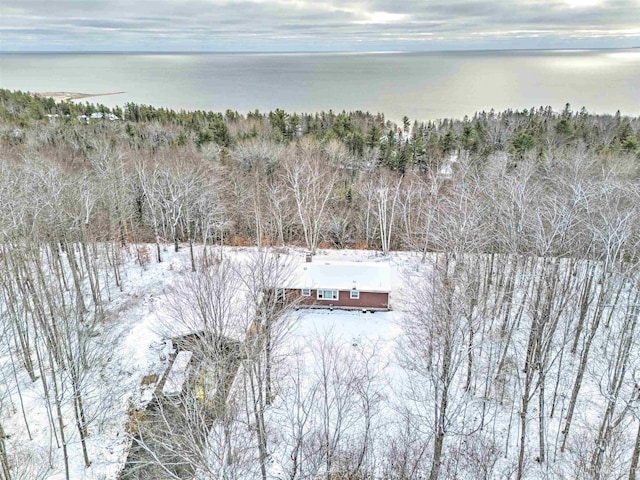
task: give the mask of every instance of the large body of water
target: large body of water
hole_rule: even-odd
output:
[[[384,113],[387,118],[397,121],[406,115],[411,119],[425,120],[470,115],[477,111],[519,109],[548,105],[561,110],[568,101],[575,111],[584,106],[591,112],[640,115],[640,49],[625,50],[414,52],[400,53],[314,54],[140,53],[52,53],[32,54],[0,53],[0,87],[35,92],[61,91],[90,93],[127,92],[120,94],[89,99],[110,106],[133,102],[176,109],[235,110],[243,113],[257,109],[267,111],[279,108],[292,112],[359,110]]]

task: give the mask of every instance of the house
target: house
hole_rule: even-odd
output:
[[[443,163],[439,169],[437,173],[437,178],[440,180],[452,180],[455,172],[456,166],[461,159],[464,163],[468,160],[469,156],[469,152],[465,150],[460,150],[460,151],[452,153],[449,156]]]
[[[367,310],[390,310],[389,295],[391,290],[390,269],[388,263],[359,262],[339,262],[313,262],[301,264],[288,281],[284,289],[286,297],[291,301],[298,302],[299,307],[316,308],[333,308]]]
[[[453,177],[453,169],[451,164],[447,163],[445,163],[439,169],[437,174],[437,178],[441,180],[451,180]]]

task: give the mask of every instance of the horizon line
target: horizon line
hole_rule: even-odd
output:
[[[525,51],[582,51],[605,50],[625,50],[640,49],[640,45],[631,47],[558,47],[542,48],[538,47],[492,48],[460,48],[426,49],[352,50],[105,50],[6,50],[0,49],[0,54],[378,54],[411,53],[468,52]]]

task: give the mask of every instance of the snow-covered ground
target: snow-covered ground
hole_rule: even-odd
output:
[[[428,370],[416,356],[405,324],[411,289],[434,268],[435,257],[420,265],[417,253],[393,253],[386,257],[371,251],[320,251],[314,261],[387,262],[391,268],[391,312],[364,313],[355,311],[299,310],[290,312],[283,321],[289,327],[274,349],[274,401],[265,413],[269,448],[269,476],[274,479],[290,478],[292,471],[312,476],[329,468],[326,451],[331,448],[331,469],[360,462],[382,478],[400,476],[398,459],[411,457],[416,475],[428,472],[442,385],[437,369]],[[190,274],[189,248],[163,249],[163,263],[152,261],[143,267],[137,264],[132,246],[122,265],[122,289],[110,285],[104,320],[94,342],[101,356],[85,378],[89,420],[88,453],[92,466],[85,468],[77,432],[71,424],[66,426],[72,480],[115,479],[126,458],[130,437],[125,431],[130,408],[141,408],[150,400],[150,390],[141,390],[143,376],[164,373],[170,347],[165,339],[186,332],[175,320],[175,306],[171,297]],[[520,310],[521,320],[506,322],[510,337],[500,328],[505,315],[504,288],[498,285],[490,303],[474,312],[473,374],[467,379],[467,333],[454,332],[461,347],[453,356],[442,476],[448,478],[513,478],[520,440],[519,420],[523,383],[523,354],[526,350],[532,306]],[[562,321],[553,337],[544,404],[538,402],[536,384],[527,419],[529,430],[525,440],[526,478],[574,478],[587,467],[578,463],[591,456],[593,442],[607,401],[611,400],[609,385],[616,348],[620,348],[624,315],[614,315],[610,325],[596,332],[593,360],[587,364],[566,452],[559,454],[560,434],[580,356],[568,354],[576,323]],[[65,477],[61,449],[57,447],[40,382],[32,382],[18,363],[12,364],[9,355],[15,352],[13,348],[0,350],[0,382],[2,425],[7,436],[5,440],[16,478],[58,480]],[[629,444],[636,428],[632,414],[639,406],[630,399],[630,387],[624,386],[612,418],[615,451],[606,457],[610,471],[623,472],[631,455]],[[550,458],[542,466],[535,461],[539,447],[538,410],[542,404],[547,417],[543,437]],[[237,263],[249,260],[255,248],[218,248],[215,253]],[[623,379],[627,386],[639,369],[637,339],[630,345],[632,356]],[[579,309],[579,298],[571,298],[563,316],[574,319]],[[302,249],[288,249],[294,265],[305,261]],[[69,411],[65,417],[72,420],[70,393],[66,392],[64,406]],[[437,343],[434,339],[434,366],[442,366]],[[524,291],[516,288],[512,304],[517,305]],[[497,382],[495,369],[498,362],[505,378]],[[427,330],[426,344],[441,333]],[[248,442],[253,442],[251,428],[246,429]],[[465,305],[456,305],[463,316]]]
[[[122,266],[122,290],[110,285],[110,300],[105,303],[105,319],[97,342],[103,347],[103,360],[85,381],[92,383],[88,400],[90,413],[88,449],[91,466],[85,469],[77,432],[69,425],[67,441],[70,461],[71,479],[97,479],[115,478],[125,461],[129,440],[125,432],[130,406],[139,407],[149,400],[151,392],[140,387],[143,376],[163,373],[166,367],[167,348],[165,338],[182,333],[178,324],[175,331],[171,330],[169,295],[173,288],[190,270],[189,250],[184,247],[176,254],[170,247],[163,248],[163,262],[152,261],[143,267],[137,264],[135,251],[131,246]],[[7,436],[7,452],[16,462],[16,478],[43,478],[54,480],[64,478],[64,472],[61,449],[56,447],[58,440],[52,436],[44,395],[39,382],[31,382],[24,371],[17,368],[18,386],[12,378],[12,365],[7,355],[0,357],[1,370],[5,380],[3,390],[5,401],[2,405],[2,425]],[[386,260],[374,252],[360,251],[320,251],[317,257],[323,259],[361,261]],[[351,317],[347,314],[344,318],[352,320],[334,322],[336,331],[349,337],[349,341],[366,332],[358,333],[358,313]],[[240,259],[256,249],[230,247],[222,249],[222,256]],[[301,262],[305,259],[303,250],[291,250],[295,262]],[[368,314],[372,325],[379,323],[387,314]],[[384,321],[380,326],[380,335],[384,335],[389,323]],[[299,325],[310,334],[310,322],[304,321]],[[314,312],[311,318],[322,317],[322,313]],[[71,403],[67,398],[66,409],[72,409]],[[23,410],[28,419],[25,423]]]
[[[267,418],[268,425],[283,425],[273,430],[270,474],[275,478],[289,478],[296,467],[303,479],[306,475],[317,475],[321,468],[308,464],[317,443],[326,436],[331,436],[336,453],[342,455],[355,453],[357,448],[378,442],[372,437],[378,436],[383,428],[391,428],[398,413],[394,411],[399,377],[396,356],[397,341],[402,332],[397,311],[365,313],[353,311],[301,310],[292,314],[294,325],[280,352],[280,380],[276,398]],[[292,453],[300,445],[298,456],[300,465],[293,466]]]
[[[90,419],[88,447],[91,466],[85,469],[77,432],[72,428],[66,428],[70,463],[70,477],[74,479],[96,479],[115,478],[125,459],[128,442],[124,431],[130,402],[136,405],[140,400],[140,383],[144,375],[162,372],[164,368],[157,346],[162,343],[162,333],[159,320],[165,307],[166,293],[187,269],[188,259],[184,251],[176,254],[166,249],[163,263],[152,263],[143,268],[135,264],[133,251],[123,265],[123,280],[122,291],[111,286],[111,300],[106,304],[105,317],[97,343],[103,354],[100,362],[85,381],[91,384],[87,390],[91,392],[87,400]],[[25,462],[17,463],[17,478],[46,478],[54,480],[65,478],[61,449],[48,447],[57,443],[52,436],[43,392],[39,382],[31,382],[23,371],[19,383],[30,432],[26,428],[15,386],[3,411],[3,424],[9,438],[7,451],[19,458],[26,458]],[[2,366],[8,367],[8,358],[1,358]],[[66,408],[72,409],[69,399]]]

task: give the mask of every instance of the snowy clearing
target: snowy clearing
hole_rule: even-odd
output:
[[[391,267],[391,312],[364,313],[356,311],[290,309],[271,327],[265,344],[263,324],[255,324],[265,300],[261,291],[252,297],[251,282],[237,272],[257,272],[255,248],[222,248],[213,253],[238,270],[215,262],[192,274],[188,250],[163,250],[164,262],[138,266],[133,246],[123,256],[119,289],[105,268],[103,282],[104,312],[91,331],[89,363],[78,382],[82,392],[88,433],[86,440],[87,467],[78,431],[74,427],[73,377],[50,370],[53,361],[42,362],[34,382],[23,367],[15,343],[0,352],[2,424],[14,478],[65,479],[64,456],[55,424],[59,415],[69,419],[65,427],[70,479],[115,479],[125,462],[135,428],[131,418],[153,399],[153,390],[140,385],[145,377],[164,375],[171,348],[166,339],[208,327],[198,319],[198,303],[187,297],[203,278],[208,282],[201,293],[222,321],[220,333],[243,341],[242,366],[232,384],[224,413],[218,413],[205,445],[185,447],[185,464],[201,478],[314,478],[327,472],[350,476],[362,471],[376,478],[419,478],[431,471],[434,447],[441,439],[442,459],[439,466],[442,478],[513,478],[521,460],[526,478],[572,478],[585,476],[597,461],[603,471],[624,473],[633,450],[638,397],[639,345],[634,332],[638,310],[635,284],[614,273],[589,284],[601,267],[562,260],[518,260],[471,257],[457,270],[434,254],[422,265],[412,253],[395,253],[385,257],[370,251],[321,251],[313,261],[387,262]],[[273,256],[291,270],[304,261],[304,251],[292,249]],[[453,280],[463,286],[448,297],[441,281],[443,268],[451,268]],[[60,413],[37,379],[41,377],[59,388]],[[609,446],[602,454],[582,447],[598,438]],[[186,414],[192,400],[189,391],[183,401]],[[567,421],[572,421],[570,434],[565,434]],[[204,275],[209,270],[218,272],[217,277]],[[525,365],[537,361],[535,371]],[[541,342],[531,351],[532,340]],[[539,463],[541,451],[548,457]]]

